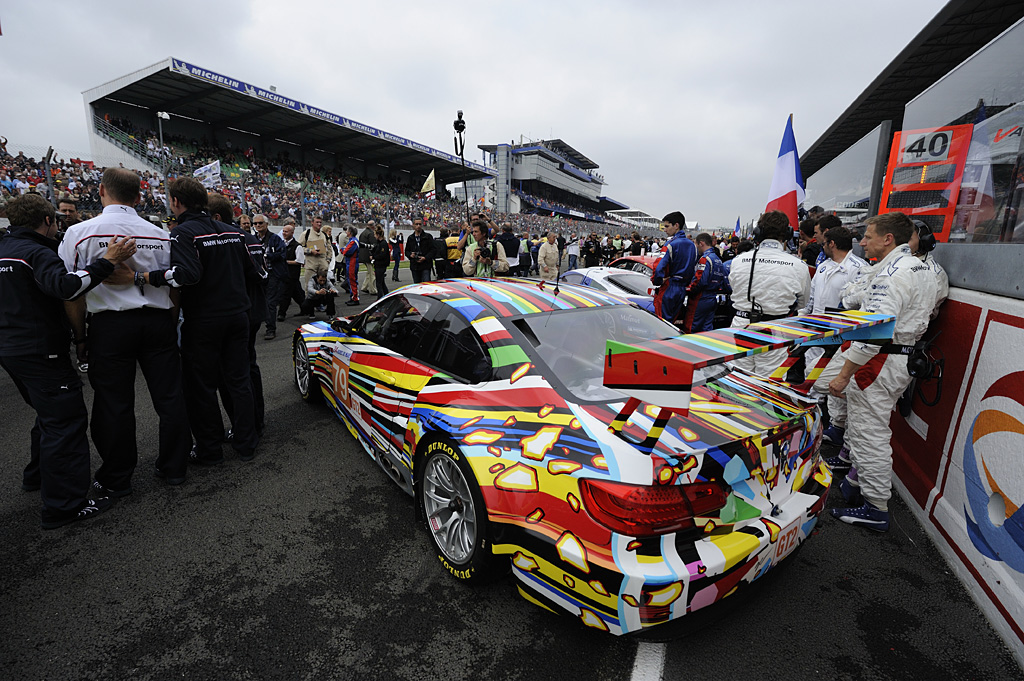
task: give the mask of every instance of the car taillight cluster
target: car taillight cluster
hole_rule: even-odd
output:
[[[636,537],[659,535],[695,527],[693,517],[708,515],[724,507],[728,495],[720,482],[702,482],[680,485],[664,485],[644,486],[596,480],[581,480],[581,491],[586,508],[595,520],[615,532]]]

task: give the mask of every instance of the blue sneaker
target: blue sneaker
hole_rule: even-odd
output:
[[[845,502],[851,506],[855,506],[864,503],[859,486],[847,476],[840,483],[839,490]]]
[[[860,526],[879,533],[887,532],[889,528],[889,511],[882,511],[865,501],[863,505],[858,507],[842,509],[831,509],[832,516],[844,523]]]
[[[848,469],[852,467],[852,460],[850,459],[849,450],[843,446],[836,455],[824,458],[824,461],[829,468],[834,471]]]
[[[825,441],[841,447],[844,443],[845,428],[831,425],[824,429],[822,436]]]

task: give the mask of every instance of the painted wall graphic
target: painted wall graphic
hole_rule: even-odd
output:
[[[946,359],[947,371],[943,395],[937,406],[929,407],[915,399],[913,412],[906,418],[894,415],[894,467],[902,494],[1017,657],[1024,664],[1024,440],[1024,302],[970,291],[952,289],[950,299],[934,327],[944,329],[937,345]]]

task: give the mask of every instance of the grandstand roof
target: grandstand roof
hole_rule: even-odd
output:
[[[149,109],[154,113],[163,111],[223,127],[233,128],[258,135],[386,166],[395,171],[404,170],[414,175],[425,175],[435,169],[440,182],[446,183],[497,175],[496,171],[478,163],[466,162],[465,172],[460,159],[456,156],[270,91],[171,57],[158,63],[126,75],[83,93],[87,105],[94,105],[104,99],[114,100]]]
[[[809,177],[884,121],[892,120],[892,131],[902,130],[904,108],[907,103],[991,41],[1024,16],[1024,2],[1012,0],[950,0],[861,94],[807,150],[800,159],[803,177]]]
[[[599,166],[594,162],[560,139],[544,140],[539,143],[546,146],[562,155],[583,170],[588,170],[597,169]]]

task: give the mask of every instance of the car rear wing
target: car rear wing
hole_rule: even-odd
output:
[[[661,407],[662,414],[657,418],[647,440],[656,442],[671,413],[687,414],[695,375],[699,369],[774,350],[803,345],[838,345],[847,341],[885,342],[891,340],[894,324],[894,317],[859,311],[845,311],[815,315],[796,316],[778,320],[757,323],[741,328],[726,328],[635,344],[607,340],[604,385],[627,395],[630,399],[611,425],[613,432],[620,432],[630,414],[643,402]]]

